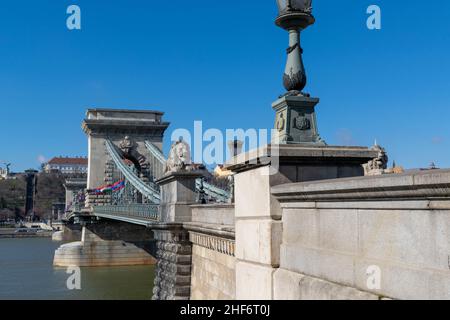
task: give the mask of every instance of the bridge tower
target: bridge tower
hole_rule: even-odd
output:
[[[88,109],[86,116],[82,124],[83,131],[88,135],[89,162],[87,188],[91,190],[112,182],[111,169],[111,158],[108,153],[106,143],[110,141],[127,156],[129,161],[133,162],[136,166],[143,170],[156,170],[152,167],[151,155],[144,143],[149,142],[161,150],[162,150],[163,140],[164,134],[170,123],[162,121],[164,113],[157,111],[129,110],[125,109]],[[91,199],[87,199],[89,203]]]

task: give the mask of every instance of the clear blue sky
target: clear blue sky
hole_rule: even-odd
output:
[[[287,34],[273,24],[276,13],[275,0],[180,1],[133,0],[121,1],[87,0],[0,1],[0,135],[2,139],[0,159],[12,162],[14,172],[39,166],[38,156],[87,155],[87,141],[79,126],[88,107],[147,108],[165,111],[172,130],[178,128],[192,128],[194,120],[203,120],[206,128],[272,128],[274,119],[271,103],[282,91],[281,76],[284,68]],[[450,167],[450,58],[450,2],[445,0],[420,1],[356,0],[316,0],[314,6],[317,23],[303,34],[304,57],[309,79],[307,91],[321,99],[318,111],[320,134],[330,144],[372,145],[375,139],[388,150],[391,159],[407,167],[426,167],[433,160],[440,167]],[[371,4],[378,4],[382,10],[382,31],[369,31],[366,27],[366,9]],[[82,31],[69,31],[66,27],[66,9],[71,4],[80,5],[82,12]]]

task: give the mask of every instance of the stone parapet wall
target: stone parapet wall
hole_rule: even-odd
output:
[[[282,210],[282,240],[280,248],[280,267],[273,275],[275,299],[305,299],[326,298],[330,299],[377,298],[408,299],[450,299],[450,170],[431,170],[380,177],[367,177],[282,185],[272,188],[272,193],[280,202]],[[331,288],[329,294],[322,288]],[[287,286],[292,281],[293,285]]]
[[[228,228],[225,234],[222,225],[197,225],[194,223],[185,224],[185,228],[189,230],[190,240],[193,246],[192,253],[191,292],[191,300],[234,300],[236,287],[235,266],[236,262],[235,253],[235,249],[234,230]],[[214,236],[215,231],[217,232]]]
[[[236,282],[235,267],[236,263],[235,252],[235,246],[234,205],[214,204],[209,205],[195,205],[191,206],[192,216],[192,222],[182,224],[189,233],[189,238],[192,246],[191,300],[234,300],[236,297]]]
[[[191,300],[235,300],[235,260],[234,256],[229,255],[194,244],[193,249],[192,257]]]
[[[230,204],[209,204],[207,205],[194,205],[190,206],[192,214],[192,222],[197,223],[202,223],[220,225],[234,226],[235,222],[235,215],[234,205]]]

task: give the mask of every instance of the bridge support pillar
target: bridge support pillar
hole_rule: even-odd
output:
[[[190,206],[196,202],[196,179],[202,176],[202,172],[181,170],[167,174],[157,182],[161,187],[161,198],[160,211],[161,223],[151,226],[157,241],[157,257],[158,261],[155,280],[154,294],[153,300],[190,300],[191,275],[192,247],[187,230],[183,228],[183,223],[191,221],[191,211]]]
[[[188,231],[184,230],[181,224],[162,224],[157,227],[161,230],[154,230],[155,239],[157,240],[157,257],[158,261],[153,294],[153,300],[189,300],[190,296],[191,278],[192,245],[189,241]]]

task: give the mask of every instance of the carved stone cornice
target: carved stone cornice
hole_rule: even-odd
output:
[[[272,193],[281,203],[298,202],[329,201],[351,201],[386,200],[393,199],[397,200],[414,199],[450,199],[450,170],[427,170],[401,174],[392,174],[377,176],[371,176],[318,181],[287,184],[276,186],[271,189]]]
[[[155,240],[159,241],[168,242],[173,242],[177,243],[182,242],[188,242],[189,238],[187,230],[184,229],[182,224],[176,223],[158,223],[156,224],[152,224],[150,228],[154,231]]]
[[[213,224],[193,222],[183,224],[185,229],[190,232],[194,232],[212,236],[226,239],[234,241],[235,239],[235,230],[234,226],[224,225]]]
[[[162,137],[167,128],[169,127],[170,123],[166,122],[143,121],[117,120],[105,119],[107,120],[89,119],[85,119],[82,123],[82,128],[85,133],[90,136],[104,136],[113,134],[116,135],[128,135],[132,136],[139,135],[143,135],[157,137]]]

